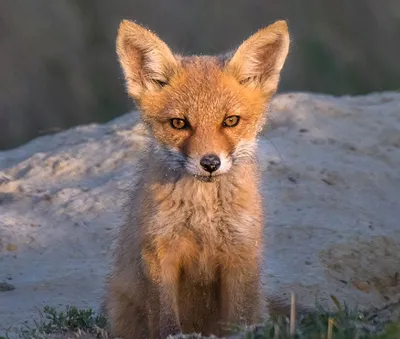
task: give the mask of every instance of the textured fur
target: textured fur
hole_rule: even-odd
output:
[[[126,79],[128,93],[136,102],[153,139],[138,168],[137,181],[128,202],[125,220],[118,233],[111,271],[107,281],[106,308],[113,334],[128,339],[153,338],[166,338],[169,334],[197,332],[220,335],[226,333],[224,324],[248,324],[256,322],[260,315],[260,270],[262,263],[263,237],[263,215],[258,168],[255,155],[257,134],[263,126],[268,103],[278,87],[279,75],[288,52],[289,38],[286,23],[281,20],[261,30],[244,42],[232,56],[219,57],[203,56],[182,57],[173,54],[157,36],[141,26],[124,20],[120,27],[117,40],[117,53]],[[221,167],[210,175],[199,164],[201,157],[209,153],[217,154],[221,160]],[[169,122],[174,118],[184,119],[190,123],[190,128],[182,130],[173,129]],[[222,124],[225,118],[232,115],[241,116],[237,127],[225,128]]]

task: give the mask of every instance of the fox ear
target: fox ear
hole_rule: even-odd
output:
[[[227,63],[226,68],[229,73],[236,77],[239,82],[247,86],[255,88],[259,88],[267,95],[271,95],[275,93],[278,86],[281,70],[284,64],[289,50],[290,39],[286,21],[281,20],[274,23],[260,30],[246,40],[241,44]]]
[[[129,20],[123,20],[119,27],[116,45],[117,49],[118,58],[125,76],[128,93],[136,99],[140,99],[144,91],[155,91],[167,84],[171,76],[177,68],[178,63],[172,52],[164,42],[153,33],[141,26]]]

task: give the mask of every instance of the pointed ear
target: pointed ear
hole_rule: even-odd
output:
[[[254,88],[259,88],[267,95],[271,95],[275,93],[278,86],[281,70],[285,62],[289,48],[290,40],[286,21],[281,20],[274,23],[260,30],[245,41],[240,45],[226,65],[226,70],[231,74],[236,77],[239,82],[247,86]]]
[[[117,52],[122,69],[125,77],[128,93],[136,99],[140,99],[140,96],[146,91],[155,91],[167,84],[171,76],[177,70],[178,62],[171,51],[165,43],[153,33],[141,26],[129,20],[123,20],[119,27],[116,45],[117,45]]]

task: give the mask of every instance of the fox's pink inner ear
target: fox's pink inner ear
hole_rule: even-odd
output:
[[[167,84],[172,74],[176,71],[178,62],[171,51],[165,43],[153,33],[141,26],[129,20],[124,20],[120,25],[117,38],[117,52],[121,66],[125,76],[128,93],[136,99],[140,99],[140,96],[146,91],[154,91]]]
[[[258,87],[267,95],[271,95],[275,93],[277,89],[280,77],[280,73],[285,62],[289,49],[290,39],[287,25],[285,21],[278,21],[260,30],[242,43],[234,53],[226,66],[226,71],[236,77],[239,82],[245,85],[253,87]]]

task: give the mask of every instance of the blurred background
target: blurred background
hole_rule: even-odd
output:
[[[346,94],[360,94],[385,90],[398,90],[400,86],[400,0],[394,0],[207,0],[190,1],[186,0],[56,0],[16,0],[0,2],[0,149],[13,148],[37,136],[55,132],[78,124],[107,121],[132,109],[133,105],[125,94],[122,75],[115,55],[115,41],[118,25],[122,18],[132,19],[152,29],[177,52],[186,54],[193,53],[214,54],[232,49],[258,29],[278,19],[287,19],[292,37],[292,46],[279,91],[310,91],[337,95]]]

